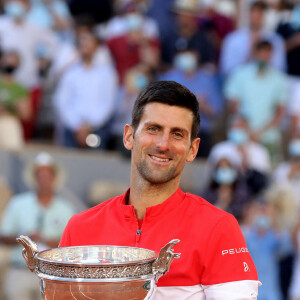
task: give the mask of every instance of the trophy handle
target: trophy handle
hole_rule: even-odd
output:
[[[181,241],[178,239],[173,239],[161,249],[157,258],[152,265],[154,277],[155,282],[157,282],[160,277],[161,277],[168,272],[171,264],[174,258],[178,258],[180,257],[180,253],[174,253],[172,247]]]
[[[24,248],[22,252],[23,257],[25,260],[27,264],[28,269],[33,273],[37,265],[37,261],[35,257],[35,256],[38,252],[38,249],[36,244],[27,236],[25,236],[21,235],[20,237],[16,239],[16,241],[23,245]]]

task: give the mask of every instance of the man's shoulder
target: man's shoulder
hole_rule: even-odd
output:
[[[223,210],[218,208],[200,196],[194,195],[196,194],[186,193],[186,199],[189,201],[190,207],[195,213],[199,215],[199,221],[201,218],[201,222],[204,222],[204,220],[208,220],[212,221],[212,224],[219,222],[221,219],[228,218],[235,218],[230,214],[228,213]]]
[[[80,222],[83,220],[91,220],[96,217],[103,212],[103,210],[109,209],[113,209],[121,200],[124,196],[122,195],[120,195],[105,201],[95,206],[88,209],[73,216],[72,219],[73,222]]]

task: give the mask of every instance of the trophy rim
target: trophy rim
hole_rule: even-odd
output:
[[[154,276],[151,272],[151,274],[136,276],[125,277],[107,278],[84,278],[80,277],[76,278],[68,277],[61,277],[53,275],[46,274],[39,271],[36,273],[39,278],[43,280],[49,280],[52,282],[56,281],[59,282],[63,282],[84,283],[102,283],[100,282],[107,283],[117,283],[131,281],[147,281],[154,280]]]
[[[44,262],[63,266],[90,267],[94,266],[95,267],[100,267],[119,266],[132,265],[145,264],[154,261],[159,255],[153,250],[148,249],[144,248],[127,246],[107,245],[90,245],[86,246],[79,246],[61,247],[43,250],[35,254],[36,260]],[[132,249],[138,249],[144,251],[155,254],[148,258],[137,260],[132,261],[116,262],[112,262],[106,263],[100,262],[94,263],[96,262],[67,262],[50,259],[42,257],[41,258],[41,254],[48,252],[55,251],[64,251],[64,249],[77,249],[82,248],[80,249],[93,248],[103,248],[107,247],[119,249],[121,248]]]

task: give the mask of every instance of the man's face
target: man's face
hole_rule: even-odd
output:
[[[161,184],[166,183],[172,180],[179,180],[186,161],[190,162],[194,159],[197,153],[200,140],[201,139],[197,138],[191,142],[191,133],[192,129],[193,115],[191,111],[185,108],[158,103],[150,103],[145,106],[143,115],[138,126],[135,131],[130,125],[126,125],[124,133],[124,143],[126,148],[132,151],[132,166],[135,170],[136,176],[152,184]]]
[[[257,50],[256,53],[256,57],[257,61],[262,62],[266,64],[270,62],[272,54],[272,50],[268,48],[262,48],[264,49]]]
[[[259,30],[263,27],[264,19],[264,12],[262,9],[255,7],[253,7],[250,12],[250,25],[251,29],[255,30]]]
[[[53,167],[51,166],[40,166],[36,168],[35,173],[36,183],[38,191],[45,192],[52,192],[54,188],[55,177],[55,173]]]

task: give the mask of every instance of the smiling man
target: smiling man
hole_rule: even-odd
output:
[[[232,215],[216,208],[200,197],[184,192],[179,188],[180,178],[186,162],[192,162],[196,156],[200,141],[197,137],[200,122],[198,102],[194,94],[183,86],[173,81],[160,81],[151,84],[139,94],[133,109],[131,125],[126,125],[124,131],[124,146],[132,152],[130,189],[123,195],[116,197],[71,218],[62,237],[60,246],[105,245],[114,245],[140,247],[158,251],[173,238],[182,240],[176,247],[176,251],[181,253],[180,259],[174,260],[169,272],[158,281],[156,290],[151,299],[156,300],[168,299],[177,300],[214,300],[218,299],[243,300],[257,299],[258,282],[256,270],[237,222]]]

